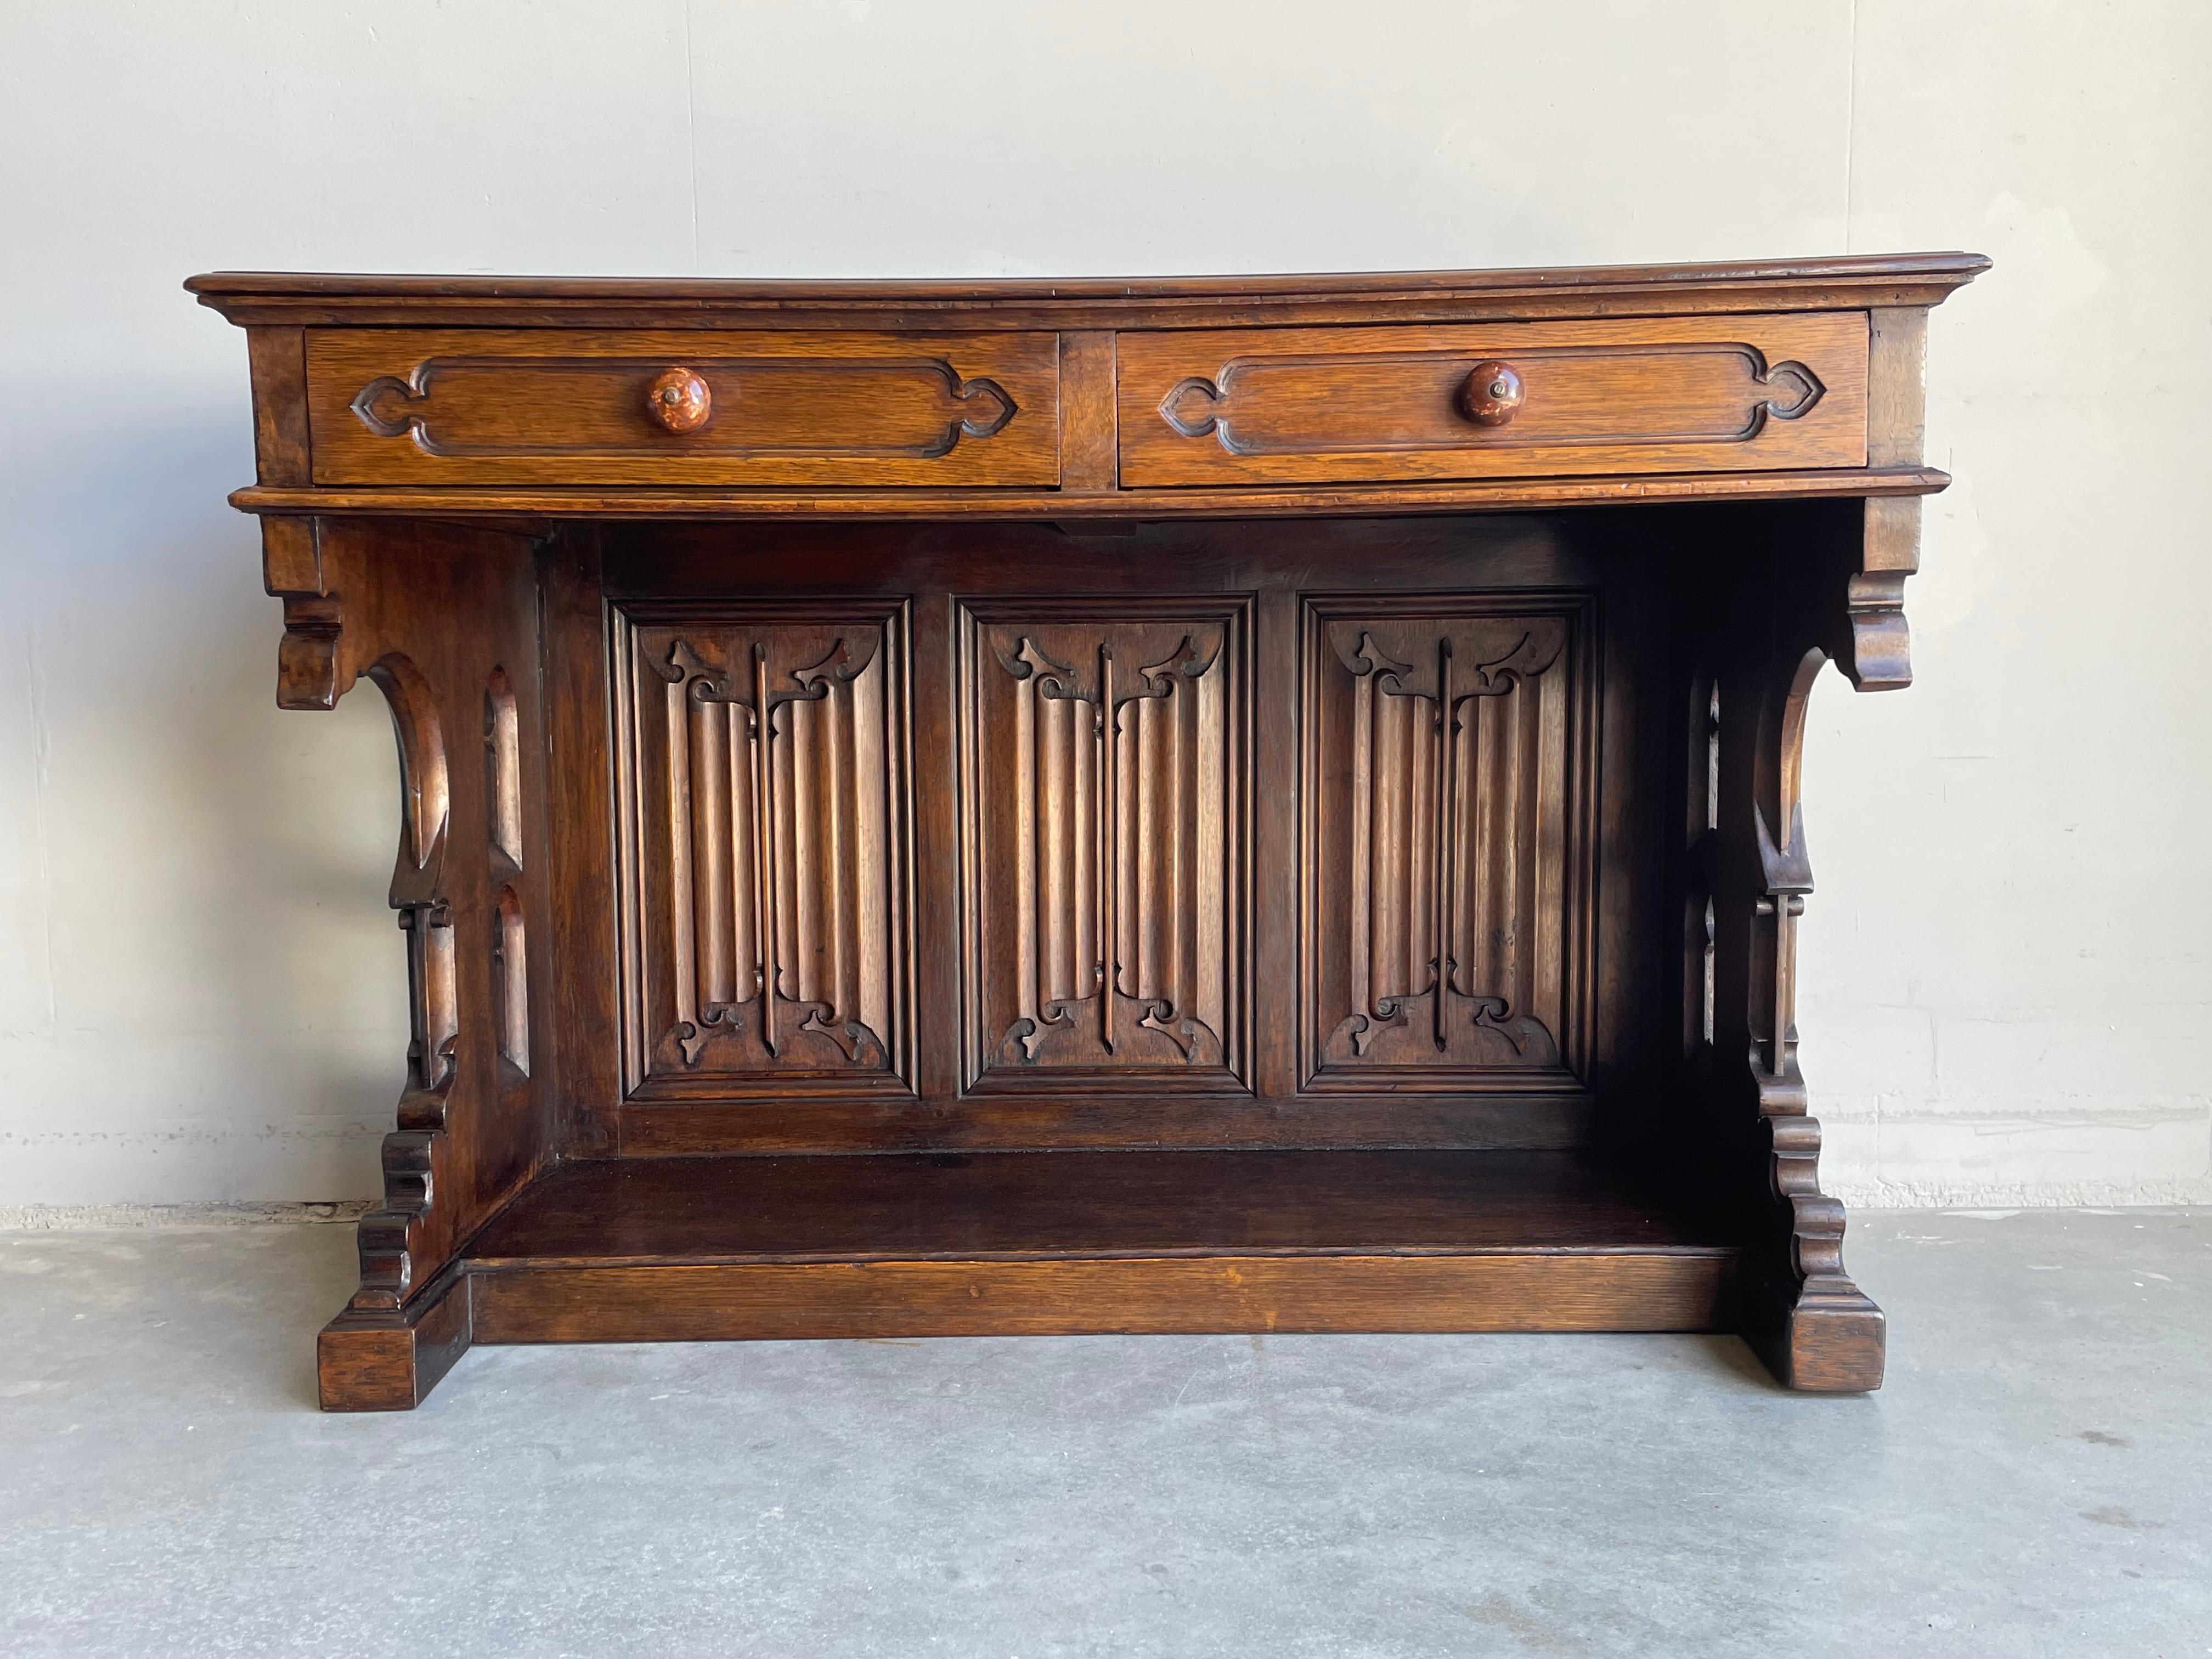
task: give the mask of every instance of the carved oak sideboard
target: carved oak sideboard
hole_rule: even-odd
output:
[[[1096,1332],[1740,1331],[1790,1386],[1856,1391],[1881,1381],[1883,1316],[1844,1273],[1841,1206],[1821,1194],[1793,1022],[1796,935],[1811,882],[1798,779],[1806,698],[1826,661],[1865,690],[1903,686],[1920,497],[1948,482],[1920,456],[1924,315],[1986,261],[1937,254],[1713,266],[1148,282],[828,283],[204,276],[187,286],[247,332],[259,479],[232,499],[261,520],[267,588],[283,603],[279,703],[325,709],[366,676],[391,703],[403,776],[392,900],[406,943],[413,1033],[380,1206],[360,1225],[361,1287],[319,1338],[325,1407],[409,1408],[472,1343]]]

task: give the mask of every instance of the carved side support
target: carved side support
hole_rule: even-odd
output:
[[[1782,1382],[1798,1389],[1843,1392],[1878,1388],[1884,1370],[1884,1316],[1848,1276],[1843,1261],[1844,1206],[1819,1188],[1820,1124],[1809,1115],[1796,1029],[1797,933],[1813,884],[1800,790],[1806,711],[1815,679],[1832,660],[1862,690],[1898,690],[1911,681],[1903,589],[1918,565],[1919,499],[1881,498],[1849,504],[1802,503],[1725,510],[1694,520],[1704,561],[1686,573],[1679,628],[1689,647],[1675,684],[1689,698],[1682,870],[1683,1089],[1706,1103],[1714,1146],[1754,1185],[1752,1270],[1746,1296],[1746,1335]],[[1923,312],[1879,310],[1871,314],[1869,460],[1880,466],[1920,461]]]
[[[397,1310],[415,1287],[413,1235],[431,1207],[434,1185],[434,1146],[447,1124],[448,1102],[454,1085],[459,1026],[454,926],[446,871],[451,819],[451,775],[434,696],[424,675],[410,658],[392,652],[366,670],[390,705],[400,751],[402,836],[389,899],[407,942],[410,1029],[407,1083],[398,1106],[398,1127],[383,1143],[386,1205],[361,1223],[362,1279],[349,1306],[357,1310]]]
[[[414,1405],[469,1344],[468,1296],[453,1261],[459,1244],[551,1154],[550,1067],[533,1064],[524,937],[536,896],[524,876],[542,812],[543,783],[524,760],[539,750],[533,565],[530,543],[501,532],[271,517],[263,526],[266,585],[285,605],[286,633],[279,654],[278,701],[283,708],[326,709],[363,677],[382,691],[394,723],[400,781],[399,842],[389,895],[405,941],[410,1029],[404,1087],[382,1152],[384,1200],[359,1225],[361,1283],[318,1347],[323,1402],[330,1409],[398,1409]],[[486,749],[479,764],[465,750],[479,729]]]
[[[1879,1387],[1884,1365],[1884,1316],[1849,1277],[1843,1263],[1844,1206],[1819,1188],[1820,1125],[1809,1114],[1796,1025],[1797,935],[1814,884],[1800,789],[1806,714],[1820,671],[1832,660],[1866,690],[1909,684],[1900,567],[1869,570],[1872,560],[1897,557],[1899,523],[1873,502],[1838,509],[1781,507],[1710,520],[1715,553],[1691,584],[1703,625],[1698,659],[1680,679],[1692,699],[1683,959],[1685,1086],[1709,1102],[1719,1146],[1742,1147],[1751,1167],[1725,1159],[1750,1180],[1753,1261],[1746,1294],[1746,1335],[1782,1382],[1804,1390],[1846,1393]]]
[[[1765,684],[1753,688],[1749,826],[1756,870],[1744,869],[1733,922],[1749,930],[1744,1054],[1765,1140],[1766,1188],[1787,1239],[1756,1275],[1747,1334],[1778,1377],[1791,1387],[1814,1391],[1856,1391],[1879,1387],[1885,1360],[1884,1316],[1847,1276],[1843,1261],[1844,1206],[1820,1191],[1817,1172],[1821,1138],[1798,1062],[1796,1016],[1798,929],[1814,883],[1799,794],[1804,720],[1812,686],[1830,653],[1813,646],[1777,663]],[[1732,830],[1741,831],[1742,808],[1737,804]]]

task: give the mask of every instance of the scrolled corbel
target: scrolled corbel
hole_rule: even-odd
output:
[[[277,704],[285,709],[328,711],[350,687],[354,678],[342,650],[345,617],[340,597],[329,590],[322,556],[322,523],[317,519],[271,515],[261,520],[265,590],[283,602],[285,633],[279,647]]]

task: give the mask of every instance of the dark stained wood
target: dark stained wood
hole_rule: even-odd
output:
[[[556,1152],[554,1068],[520,1067],[501,1050],[500,1030],[516,1024],[494,946],[533,931],[550,940],[553,925],[540,870],[546,770],[538,641],[536,572],[531,543],[489,531],[423,524],[386,528],[344,520],[269,520],[266,542],[269,581],[321,587],[305,645],[289,596],[279,696],[291,708],[329,708],[362,678],[374,682],[391,708],[401,755],[401,824],[390,896],[408,947],[411,1037],[396,1129],[384,1142],[385,1201],[362,1223],[362,1284],[350,1304],[356,1312],[398,1311],[450,1260],[460,1242]],[[511,772],[488,764],[484,733],[499,702],[512,698]],[[530,1028],[550,1028],[550,971],[527,979],[520,992]],[[520,825],[523,846],[501,844]]]
[[[1117,484],[1117,435],[1113,386],[1115,371],[1115,335],[1105,331],[1067,332],[1060,335],[1060,489],[1070,493],[1111,492]]]
[[[927,520],[978,517],[1010,520],[1127,522],[1267,517],[1343,517],[1375,514],[1449,514],[1534,507],[1835,497],[1918,496],[1947,488],[1950,476],[1933,467],[1913,466],[1576,478],[1467,480],[1437,483],[1358,484],[1111,490],[825,490],[798,494],[763,489],[241,489],[230,496],[233,506],[255,513],[341,512],[364,515],[507,520],[520,517],[543,524],[571,520]]]
[[[379,1311],[347,1309],[322,1330],[318,1336],[318,1383],[320,1406],[329,1411],[410,1410],[422,1400],[473,1342],[471,1282],[465,1273],[450,1269],[414,1297],[404,1310]]]
[[[1722,1254],[1355,1255],[1248,1256],[1232,1253],[1198,1258],[791,1265],[768,1263],[638,1268],[533,1268],[473,1277],[479,1340],[487,1343],[1171,1333],[1700,1331],[1727,1328],[1736,1318],[1735,1259]]]
[[[288,273],[216,273],[193,278],[186,288],[235,322],[360,326],[421,325],[702,327],[884,326],[1095,328],[1282,325],[1369,320],[1483,321],[1558,316],[1634,316],[1932,306],[1989,267],[1985,257],[1960,252],[1729,264],[1395,273],[1070,280],[791,282],[777,280],[303,276]]]
[[[266,486],[289,487],[312,483],[307,392],[304,331],[296,328],[262,327],[249,330],[247,335],[256,444],[258,483]]]
[[[548,756],[544,809],[550,938],[562,953],[552,962],[547,1064],[559,1067],[558,1079],[547,1090],[563,1121],[556,1143],[571,1157],[605,1156],[617,1148],[621,1043],[617,1001],[609,993],[607,965],[618,963],[614,891],[614,806],[607,765],[589,763],[606,750],[609,677],[599,581],[601,552],[596,528],[573,526],[553,539],[539,555],[542,691]],[[567,971],[563,961],[601,965],[599,972]],[[563,761],[564,757],[586,757],[585,764]]]
[[[322,709],[367,678],[392,706],[404,781],[392,900],[406,936],[412,1042],[357,1292],[319,1340],[324,1403],[336,1410],[411,1407],[471,1342],[1086,1331],[1739,1329],[1791,1387],[1834,1392],[1879,1385],[1884,1319],[1843,1269],[1843,1208],[1823,1194],[1795,1022],[1796,930],[1811,889],[1799,775],[1808,699],[1826,662],[1870,690],[1910,680],[1903,589],[1917,561],[1918,498],[1948,482],[1921,459],[1924,312],[1987,262],[1936,254],[1722,266],[1111,283],[792,283],[218,276],[189,286],[249,332],[258,482],[232,499],[263,516],[265,586],[283,603],[279,702]]]
[[[612,1111],[626,1157],[692,1156],[744,1149],[757,1152],[999,1150],[1048,1146],[1085,1149],[1130,1146],[1244,1147],[1404,1146],[1555,1148],[1592,1146],[1610,1132],[1607,1115],[1631,1109],[1625,1094],[1607,1102],[1579,1089],[1516,1094],[1464,1092],[1214,1093],[1194,1100],[1193,1091],[1163,1089],[1117,1094],[990,1089],[970,1091],[950,1111],[942,1089],[915,1100],[788,1097],[737,1103],[703,1098],[685,1101],[679,1111],[649,1098],[627,1102]],[[1255,1042],[1255,1066],[1272,1066],[1267,1027],[1260,1027]],[[1255,992],[1274,988],[1275,975],[1255,987]]]
[[[1137,487],[1345,482],[1862,466],[1865,462],[1867,324],[1860,313],[1799,315],[1350,328],[1131,332],[1120,338],[1118,375],[1121,480]],[[1508,358],[1522,389],[1510,422],[1476,423],[1465,414],[1462,390],[1474,363]]]
[[[622,1119],[624,1150],[658,1152],[1148,1142],[1183,1145],[1578,1145],[1595,1133],[1595,1108],[1630,1111],[1651,1019],[1637,964],[1654,939],[1628,881],[1601,891],[1597,860],[1631,878],[1653,863],[1656,744],[1638,740],[1639,684],[1656,670],[1663,576],[1626,520],[1586,516],[1152,526],[1102,540],[1027,526],[775,527],[734,541],[728,527],[610,526],[600,532],[617,665],[616,769],[626,906],[635,919],[623,979],[635,1002]],[[796,898],[809,881],[747,875],[760,848],[788,836],[794,791],[757,788],[758,743],[732,769],[729,732],[753,726],[728,666],[763,642],[778,684],[840,641],[858,692],[910,635],[947,653],[914,658],[914,736],[839,744],[849,777],[884,782],[824,805],[818,927],[765,930],[748,919],[764,890]],[[1382,694],[1401,723],[1433,707],[1437,647],[1461,649],[1462,794],[1498,782],[1497,805],[1455,822],[1455,881],[1401,881],[1371,944],[1399,955],[1358,1002],[1347,967],[1354,817],[1398,816],[1358,862],[1380,873],[1430,857],[1431,786],[1401,743],[1396,771],[1358,796],[1340,734],[1361,683],[1340,659],[1361,639],[1430,666]],[[809,937],[848,955],[871,887],[854,867],[844,919],[833,927],[830,875],[866,837],[901,845],[894,773],[919,780],[914,860],[885,860],[877,956],[888,982],[912,950],[919,994],[959,1006],[957,1054],[935,1075],[899,1061],[902,998],[872,993],[892,1027],[794,969],[779,995],[823,1006],[822,1018],[771,1055],[756,1020],[755,944]],[[1444,903],[1458,953],[1443,1017],[1450,1053],[1420,1062],[1437,1013],[1392,1014]],[[814,732],[842,728],[842,691],[819,703],[825,725],[772,734],[792,781],[821,773]],[[1259,1021],[1250,1000],[1272,982],[1310,988]],[[1521,821],[1556,854],[1516,862]],[[710,868],[698,848],[729,844],[729,868]],[[745,599],[728,599],[733,557],[744,562]],[[1324,681],[1329,718],[1299,699]],[[918,896],[912,937],[899,924],[909,889]],[[1255,815],[1306,800],[1310,817]],[[1598,978],[1599,941],[1622,969]]]
[[[1735,1243],[1709,1218],[1588,1153],[1534,1151],[1207,1151],[1197,1150],[621,1159],[568,1164],[542,1178],[471,1241],[463,1254],[471,1271],[544,1264],[605,1266],[747,1261],[852,1261],[1241,1254],[1733,1250]]]
[[[627,1099],[786,1099],[815,1094],[913,1096],[910,818],[913,791],[908,704],[909,607],[899,599],[836,601],[763,596],[702,605],[624,604],[612,612],[618,839],[623,867]]]
[[[1058,483],[1058,343],[1052,334],[901,335],[818,331],[716,336],[664,331],[313,330],[307,331],[307,370],[315,480],[320,484],[463,484],[970,485],[1051,486]],[[659,398],[673,372],[684,398],[681,423],[671,425]]]

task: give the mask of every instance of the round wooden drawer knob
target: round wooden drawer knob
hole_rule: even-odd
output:
[[[1509,363],[1488,360],[1475,365],[1460,390],[1461,412],[1476,424],[1489,427],[1503,426],[1510,422],[1523,401],[1524,389],[1521,376]]]
[[[678,434],[691,432],[704,425],[711,414],[711,392],[703,379],[688,368],[678,367],[666,369],[653,380],[647,391],[647,410],[652,417],[666,430]]]

